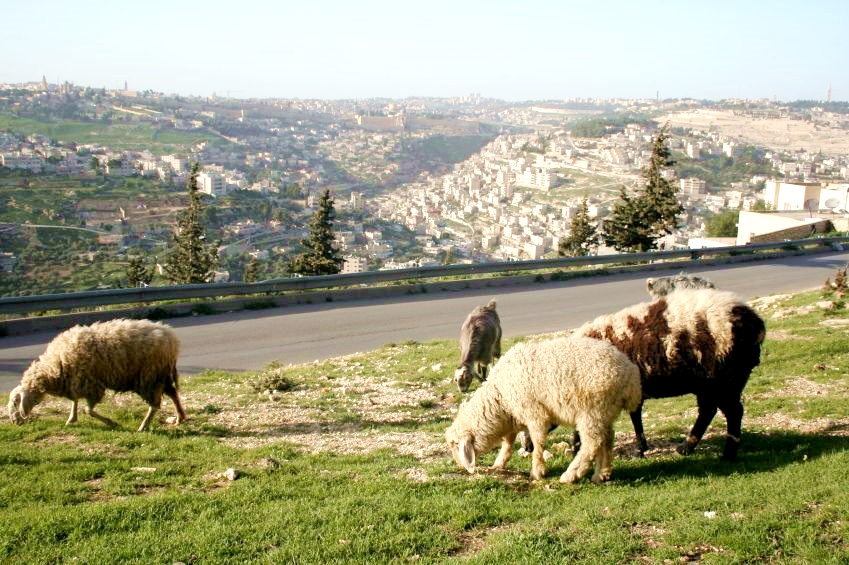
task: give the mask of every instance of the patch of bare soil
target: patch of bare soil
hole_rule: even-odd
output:
[[[752,396],[755,398],[810,398],[820,396],[827,396],[834,393],[837,388],[834,384],[819,383],[803,377],[798,377],[791,380],[782,388]],[[825,371],[828,367],[823,366],[814,368]]]
[[[748,424],[761,427],[766,431],[781,431],[792,430],[807,434],[820,434],[839,437],[849,437],[849,418],[836,419],[823,417],[812,420],[801,420],[782,413],[776,413],[770,415],[747,419]]]
[[[695,110],[673,113],[657,119],[659,123],[669,123],[671,127],[685,127],[717,132],[753,145],[784,151],[798,151],[802,149],[809,152],[822,152],[828,155],[844,155],[849,153],[849,131],[803,120],[786,118],[758,118],[742,115],[736,115],[731,110],[695,109]]]

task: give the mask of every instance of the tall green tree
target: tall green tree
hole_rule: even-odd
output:
[[[585,197],[571,223],[570,234],[566,237],[561,239],[558,246],[558,256],[576,257],[589,255],[593,248],[599,244],[599,237],[596,225],[591,222],[588,211],[588,205],[587,198]]]
[[[630,196],[623,187],[620,194],[620,200],[615,204],[611,215],[604,223],[603,239],[605,244],[623,252],[644,252],[657,248],[657,240],[665,234],[671,234],[678,225],[678,216],[683,213],[683,209],[676,196],[677,188],[663,176],[665,170],[671,168],[674,163],[671,153],[666,144],[668,138],[666,124],[658,132],[653,141],[650,162],[643,172],[646,182],[642,190]]]
[[[149,285],[153,278],[154,272],[153,266],[146,266],[142,257],[136,257],[130,259],[127,269],[127,281],[128,287],[140,287]]]
[[[290,272],[307,276],[336,274],[340,272],[344,261],[335,247],[332,224],[335,214],[332,197],[328,188],[322,195],[317,210],[310,220],[308,237],[301,241],[305,251],[293,257]]]
[[[258,281],[259,271],[259,266],[258,261],[255,257],[251,257],[245,264],[243,272],[243,281],[247,283],[252,283]]]
[[[735,210],[726,210],[707,219],[706,224],[706,235],[709,237],[736,237],[738,231],[739,211]]]
[[[201,221],[204,205],[197,187],[197,179],[200,169],[200,164],[196,162],[193,166],[187,185],[189,197],[189,206],[178,215],[176,228],[173,236],[171,252],[164,267],[165,275],[175,284],[191,284],[208,282],[218,262],[216,248],[216,244],[207,242],[204,226]]]

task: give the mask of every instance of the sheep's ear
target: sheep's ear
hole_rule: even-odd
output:
[[[459,461],[463,468],[471,474],[475,472],[476,460],[476,455],[474,449],[474,443],[472,438],[468,437],[465,437],[460,440],[458,452]]]

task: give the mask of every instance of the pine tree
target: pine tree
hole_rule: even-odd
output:
[[[173,246],[164,269],[166,276],[175,284],[191,284],[208,282],[218,262],[215,245],[206,242],[205,231],[201,221],[203,210],[203,203],[197,187],[197,177],[200,170],[200,163],[195,163],[192,168],[190,177],[188,181],[189,206],[179,214],[173,240]]]
[[[597,246],[599,241],[599,236],[597,232],[597,228],[590,220],[588,210],[587,198],[585,197],[571,223],[570,232],[568,236],[560,240],[558,248],[558,256],[576,257],[589,255],[593,247]]]
[[[663,235],[672,233],[678,225],[677,218],[684,210],[677,199],[675,187],[662,174],[675,163],[666,144],[667,136],[665,124],[653,140],[651,160],[644,171],[646,182],[644,189],[633,196],[629,196],[623,187],[620,196],[620,201],[616,204],[610,217],[605,221],[603,237],[606,244],[624,252],[643,252],[657,248],[657,239]]]
[[[246,262],[243,273],[243,281],[247,283],[252,283],[258,281],[259,271],[259,267],[258,260],[254,257],[250,257],[250,259]]]
[[[136,288],[134,287],[148,286],[153,278],[153,267],[149,268],[144,265],[144,260],[140,257],[135,257],[130,260],[127,269],[127,281],[128,287]]]
[[[334,246],[334,237],[332,229],[332,223],[335,213],[329,188],[323,194],[320,200],[318,209],[310,220],[308,237],[301,242],[306,251],[293,258],[290,268],[290,272],[308,276],[336,274],[340,272],[344,261]]]

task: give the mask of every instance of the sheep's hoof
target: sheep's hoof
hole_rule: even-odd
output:
[[[612,472],[610,469],[604,471],[596,473],[592,476],[591,481],[597,484],[611,480]]]
[[[581,478],[573,471],[568,470],[562,474],[559,480],[559,482],[567,484],[571,484],[576,482]]]

